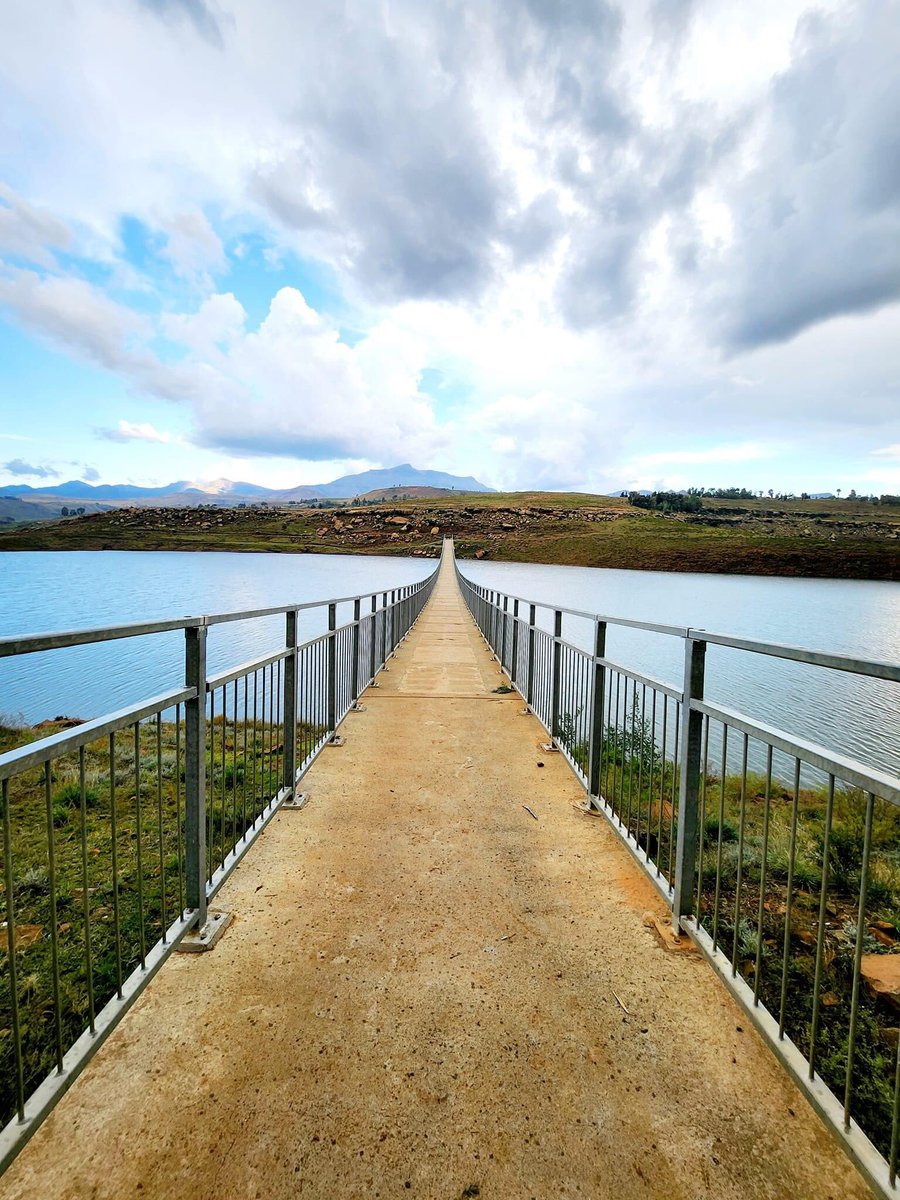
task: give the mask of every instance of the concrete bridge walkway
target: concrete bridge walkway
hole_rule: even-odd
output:
[[[515,696],[495,693],[502,679],[465,609],[447,561],[433,599],[360,712],[344,722],[345,747],[325,750],[303,784],[312,796],[304,811],[279,813],[217,900],[235,912],[235,923],[213,953],[171,959],[0,1183],[1,1197],[317,1198],[610,1197],[862,1200],[868,1190],[704,962],[665,951],[642,918],[662,905],[605,822],[573,811],[582,790],[561,757],[540,753],[541,729]]]

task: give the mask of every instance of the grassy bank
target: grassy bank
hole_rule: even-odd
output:
[[[15,991],[19,1013],[13,1015],[13,982],[5,924],[0,939],[0,1124],[15,1113],[17,1069],[14,1030],[17,1018],[23,1052],[23,1084],[26,1097],[37,1086],[134,969],[185,905],[184,820],[184,725],[152,718],[116,736],[113,749],[107,737],[85,746],[83,761],[77,752],[55,758],[47,771],[39,766],[10,779],[5,821],[8,830],[11,895],[5,877],[0,884],[4,922],[12,908],[15,927]],[[280,787],[283,748],[273,725],[218,717],[207,726],[207,874],[212,874]],[[36,728],[0,726],[0,753],[58,731],[52,721]],[[305,755],[318,736],[313,728],[298,724],[298,744]]]
[[[27,1095],[52,1068],[58,1051],[54,971],[59,977],[60,1046],[67,1048],[184,906],[184,734],[173,721],[149,720],[116,738],[114,762],[107,739],[86,746],[83,765],[76,754],[55,759],[48,774],[36,768],[11,781],[8,809],[12,895],[2,885],[4,908],[11,899],[16,922],[16,983]],[[835,793],[754,774],[708,771],[702,781],[700,853],[697,874],[700,921],[802,1051],[809,1054],[816,1022],[816,1068],[837,1095],[844,1092],[868,800],[860,791],[838,785]],[[624,726],[606,728],[600,789],[664,875],[672,875],[677,781],[674,763],[664,756],[648,722],[636,717]],[[270,729],[219,717],[208,727],[208,868],[212,871],[279,786],[281,745]],[[858,1003],[853,1115],[884,1152],[888,1149],[900,1017],[893,1004],[861,987]],[[861,938],[865,956],[900,953],[900,811],[876,800]],[[16,1081],[10,972],[4,935],[0,947],[0,1114],[6,1120],[14,1113]],[[0,728],[0,752],[56,730],[52,724],[32,730]],[[560,739],[583,769],[588,746],[576,740],[576,718],[563,715]],[[317,730],[299,726],[301,748],[316,741]]]
[[[443,535],[453,535],[460,558],[637,569],[839,578],[900,579],[900,507],[849,500],[705,500],[700,513],[661,513],[631,507],[625,499],[562,493],[517,493],[416,499],[395,503],[320,509],[295,507],[190,509],[135,508],[19,527],[0,533],[0,550],[197,550],[377,554],[435,556]]]
[[[900,996],[878,996],[865,982],[878,956],[900,954],[900,810],[884,800],[871,800],[871,836],[861,922],[860,893],[864,875],[865,835],[870,802],[864,791],[836,782],[834,791],[769,774],[717,771],[708,766],[700,791],[700,835],[695,891],[699,921],[753,992],[784,1029],[836,1095],[843,1100],[849,1051],[855,955],[860,941],[862,978],[858,992],[852,1080],[852,1115],[884,1154],[889,1154],[900,1023]],[[606,727],[601,768],[601,792],[663,876],[673,879],[678,785],[673,762],[663,757],[649,724],[635,715],[629,724]],[[561,740],[583,771],[588,761],[588,745],[575,739],[576,720],[567,715],[561,722]]]

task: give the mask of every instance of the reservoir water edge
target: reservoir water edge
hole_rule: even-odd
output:
[[[0,554],[0,636],[304,602],[399,586],[422,579],[434,567],[432,560],[365,556],[96,551]],[[460,569],[476,582],[549,605],[538,611],[538,623],[550,629],[554,605],[613,616],[681,625],[892,662],[900,661],[900,587],[893,583],[668,573],[463,561]],[[900,686],[711,646],[706,673],[709,698],[893,772],[900,772]],[[35,722],[61,714],[87,719],[181,683],[183,635],[175,633],[0,661],[0,715]],[[608,654],[621,664],[679,684],[683,649],[680,639],[609,627]],[[274,618],[213,628],[210,635],[210,670],[222,669],[283,644],[282,621]],[[591,623],[573,618],[564,623],[564,637],[587,648],[592,640]],[[323,631],[323,614],[314,614],[301,621],[303,638]],[[349,606],[338,613],[339,623],[351,617]]]

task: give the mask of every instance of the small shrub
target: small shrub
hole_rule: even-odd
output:
[[[756,925],[745,918],[740,921],[738,929],[738,953],[741,958],[755,958],[760,946],[760,941]],[[763,941],[762,946],[763,958],[769,952]]]
[[[52,822],[55,827],[59,828],[68,824],[72,816],[73,810],[70,806],[55,799],[52,804]]]
[[[723,844],[737,842],[739,837],[738,829],[726,819],[722,819],[721,830],[718,815],[712,815],[704,821],[704,834],[705,840],[718,842],[721,833],[721,840]]]
[[[16,895],[20,898],[29,897],[36,897],[49,893],[50,888],[49,875],[47,869],[43,867],[30,867],[16,883],[15,888]]]
[[[858,828],[849,828],[841,824],[835,824],[831,830],[828,861],[829,881],[834,890],[850,895],[857,895],[859,890],[864,838],[863,832]],[[820,847],[819,856],[821,861],[823,847]]]
[[[796,886],[807,891],[815,891],[821,887],[821,871],[817,864],[806,856],[799,855],[795,858],[793,879]]]
[[[71,783],[66,785],[57,792],[53,798],[54,806],[59,805],[68,809],[81,807],[81,794],[80,783]],[[85,787],[85,804],[88,809],[98,806],[100,800],[99,793],[94,787]]]

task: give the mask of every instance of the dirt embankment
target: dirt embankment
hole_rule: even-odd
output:
[[[0,535],[0,549],[164,549],[386,554],[437,556],[443,535],[454,536],[459,557],[617,568],[893,580],[900,580],[900,507],[848,501],[794,501],[705,502],[701,513],[657,513],[631,507],[623,499],[567,494],[530,494],[459,497],[438,502],[432,498],[322,509],[297,507],[195,508],[127,508],[66,521],[25,526]]]

